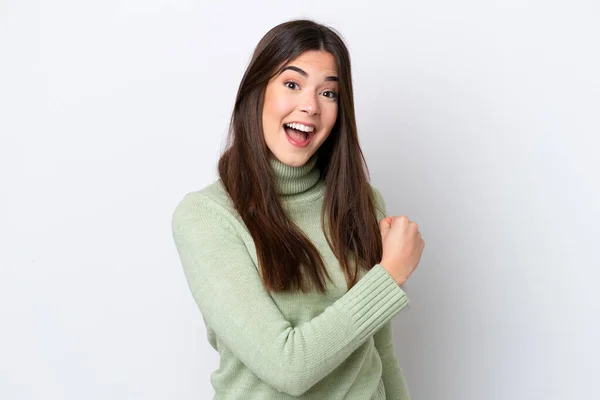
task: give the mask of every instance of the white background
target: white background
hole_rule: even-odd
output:
[[[0,0],[0,398],[8,400],[43,399],[95,400],[211,399],[210,375],[217,367],[218,355],[208,344],[201,316],[189,292],[171,236],[170,221],[173,209],[186,192],[202,188],[216,179],[216,162],[222,148],[237,87],[255,45],[270,28],[292,18],[309,17],[338,29],[347,41],[352,58],[358,127],[373,182],[383,192],[390,216],[405,214],[417,222],[427,244],[419,267],[406,284],[412,306],[394,318],[396,351],[414,400],[597,399],[597,376],[600,369],[599,219],[600,7],[597,1],[397,1],[210,2],[185,0],[26,1]]]

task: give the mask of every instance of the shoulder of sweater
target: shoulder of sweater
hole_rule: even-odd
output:
[[[387,215],[386,203],[380,191],[377,187],[370,183],[369,184],[374,195],[375,205],[376,208],[378,212],[378,217],[377,215],[378,220],[379,220],[386,217]]]
[[[241,220],[231,200],[220,179],[198,190],[186,193],[176,206],[173,215],[173,222],[184,216],[190,217],[190,215],[200,218],[210,215],[218,216],[221,219],[228,219]]]
[[[376,186],[371,183],[369,183],[370,188],[374,196],[375,201],[378,203],[382,200],[383,197],[382,196],[380,191]]]
[[[380,192],[376,186],[369,182],[369,185],[373,193],[374,192],[378,197],[380,194]]]

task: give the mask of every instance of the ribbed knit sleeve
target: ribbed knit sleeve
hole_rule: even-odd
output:
[[[393,332],[392,321],[388,321],[374,336],[374,344],[380,356],[382,364],[382,377],[384,384],[386,395],[386,400],[410,400],[410,394],[398,360],[394,353]],[[378,189],[372,186],[378,211],[377,217],[378,221],[387,216],[387,209],[384,198]]]
[[[211,327],[223,343],[259,378],[277,390],[295,396],[301,395],[330,373],[406,306],[408,299],[406,294],[381,265],[377,264],[340,298],[320,314],[308,322],[293,327],[284,317],[262,285],[258,271],[243,240],[235,227],[237,221],[220,206],[200,193],[189,193],[176,207],[172,220],[173,236],[190,289],[207,325]]]

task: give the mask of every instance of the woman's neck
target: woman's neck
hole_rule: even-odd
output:
[[[317,166],[318,151],[303,165],[298,167],[290,166],[280,161],[276,158],[272,156],[269,160],[277,189],[277,193],[281,196],[283,201],[288,202],[308,201],[322,196],[324,188],[324,182],[320,180],[320,171]]]

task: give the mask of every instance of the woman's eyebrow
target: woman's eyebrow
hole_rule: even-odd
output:
[[[299,67],[293,66],[290,65],[285,67],[280,70],[279,74],[283,73],[286,70],[291,70],[295,71],[299,73],[304,77],[308,77],[308,73],[307,73]],[[333,81],[337,82],[339,77],[335,76],[327,76],[324,81]]]

